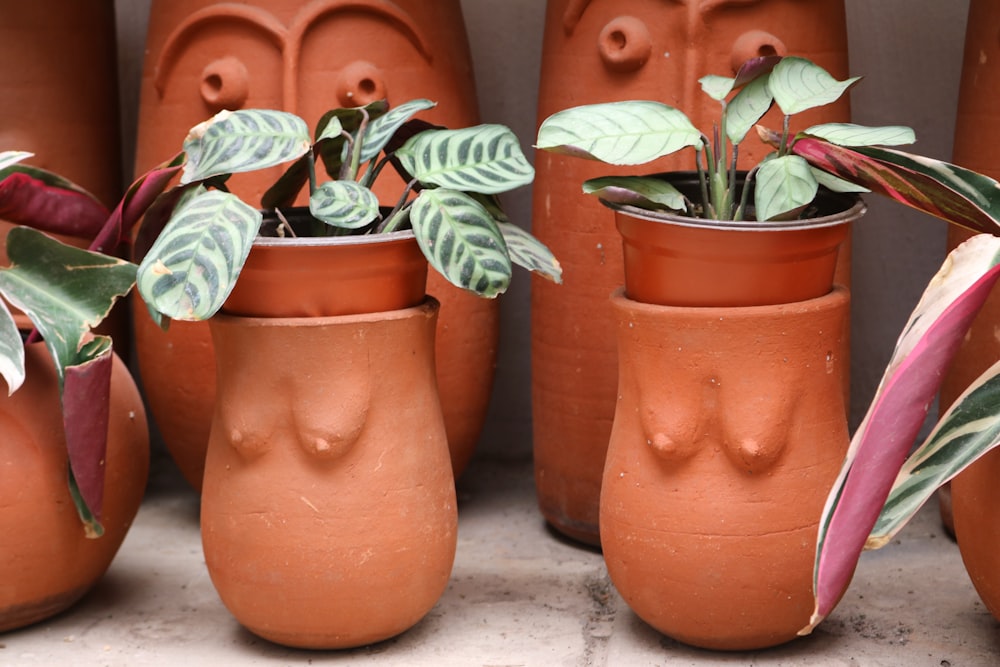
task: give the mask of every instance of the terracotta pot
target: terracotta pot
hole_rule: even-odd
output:
[[[987,608],[994,617],[1000,620],[1000,520],[1000,494],[996,493],[997,481],[1000,476],[1000,451],[994,450],[983,457],[952,480],[951,489],[954,530],[963,561],[976,590]]]
[[[0,85],[6,100],[0,107],[0,147],[34,152],[29,164],[58,173],[81,185],[109,207],[117,202],[122,192],[122,180],[115,19],[114,2],[107,0],[61,5],[56,12],[51,4],[0,0]],[[110,334],[123,350],[128,348],[128,313],[123,302],[100,327],[101,332]],[[59,238],[79,247],[86,247],[91,239]],[[0,239],[5,239],[10,225],[0,219]],[[5,248],[0,248],[0,264],[8,265]]]
[[[626,296],[637,301],[662,305],[707,307],[769,305],[813,299],[829,293],[833,285],[839,250],[848,235],[849,225],[864,214],[866,206],[857,198],[823,192],[816,198],[818,215],[806,219],[777,222],[718,222],[648,211],[634,206],[608,204],[615,212],[616,226],[622,238]],[[691,197],[697,187],[696,176],[669,179]]]
[[[846,358],[845,323],[850,303],[846,289],[838,288],[821,298],[789,304],[738,308],[691,308],[648,305],[627,299],[620,290],[611,299],[618,320],[619,394],[599,503],[601,544],[611,579],[630,607],[654,628],[682,642],[711,649],[750,650],[785,643],[806,625],[813,609],[812,572],[818,522],[826,497],[839,471],[849,438],[844,407],[841,366]]]
[[[969,8],[952,159],[956,163],[995,178],[1000,178],[1000,115],[997,92],[1000,88],[1000,74],[991,63],[1000,56],[1000,42],[996,39],[1000,25],[1000,6],[988,0],[971,0]],[[945,411],[971,382],[1000,358],[1000,342],[995,334],[1000,318],[1000,295],[994,293],[987,300],[972,326],[943,380],[939,400],[941,412]],[[953,249],[969,238],[971,233],[950,225],[947,242],[948,250]],[[953,532],[946,490],[941,505],[942,520],[946,528]]]
[[[175,153],[188,129],[223,108],[276,108],[298,113],[313,127],[321,114],[333,107],[358,105],[386,96],[392,104],[419,97],[435,100],[439,106],[420,117],[454,128],[479,122],[470,54],[459,0],[396,0],[379,3],[345,3],[332,0],[255,0],[241,4],[206,0],[153,0],[151,8],[141,94],[136,173],[142,173]],[[438,379],[456,474],[468,463],[486,418],[499,336],[499,302],[467,295],[432,272],[427,290],[442,302],[437,339]],[[194,424],[167,408],[179,400],[162,395],[187,391],[185,379],[143,368],[144,383],[153,415],[171,452],[189,447],[173,443],[167,434],[185,429],[207,434],[208,424]],[[257,202],[271,177],[233,177],[231,188],[248,202]],[[402,184],[387,177],[378,194],[385,201],[395,203]],[[198,346],[211,346],[207,326],[202,326]],[[199,399],[210,404],[213,396],[206,384]],[[160,354],[165,347],[138,353],[141,359]],[[157,336],[162,346],[179,344],[168,336]],[[166,423],[182,417],[184,426]]]
[[[591,543],[597,542],[597,510],[602,468],[614,412],[616,382],[615,319],[606,297],[622,283],[622,251],[613,216],[591,197],[580,193],[580,183],[589,178],[618,172],[599,163],[543,152],[536,154],[532,230],[558,257],[564,269],[564,283],[558,287],[536,278],[532,281],[532,392],[535,475],[542,514],[559,531]],[[547,4],[538,111],[538,122],[559,110],[582,104],[629,99],[656,99],[685,110],[699,128],[709,129],[719,106],[699,90],[697,79],[706,74],[725,74],[750,56],[765,53],[806,55],[841,79],[848,75],[846,18],[843,0],[777,0],[741,2],[664,2],[660,0],[620,0],[611,4],[578,0],[549,0]],[[847,97],[837,104],[796,117],[796,126],[850,120]],[[652,170],[691,169],[694,157],[689,153],[656,164]],[[763,154],[753,137],[740,152],[744,167]],[[837,282],[847,285],[849,278],[849,252],[842,252]],[[780,127],[781,120],[772,114],[763,120],[766,127]]]
[[[434,377],[433,342],[437,303],[432,298],[418,307],[382,313],[318,318],[248,318],[219,315],[210,321],[217,354],[218,392],[204,479],[201,520],[204,551],[211,578],[228,610],[253,633],[284,645],[312,648],[341,648],[368,644],[397,635],[417,623],[434,605],[447,585],[456,548],[457,513],[454,484]]]
[[[145,489],[149,463],[148,432],[141,397],[124,364],[115,357],[111,389],[111,403],[102,522],[106,532],[98,539],[87,539],[67,486],[67,458],[56,372],[43,343],[26,346],[27,381],[12,396],[0,398],[0,528],[4,535],[0,550],[0,632],[34,623],[67,609],[91,589],[108,568],[122,542],[139,507]]]

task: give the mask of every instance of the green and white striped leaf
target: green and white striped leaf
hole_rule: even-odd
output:
[[[33,156],[33,153],[22,151],[12,151],[0,151],[0,170],[4,169],[16,163]]]
[[[858,81],[861,77],[854,77],[841,81],[836,80],[826,70],[806,59],[798,57],[784,57],[771,72],[768,85],[775,100],[785,115],[795,114],[809,109],[826,105],[836,101],[841,95]]]
[[[789,155],[768,160],[762,163],[755,176],[755,202],[757,219],[762,221],[777,219],[799,211],[813,201],[818,190],[818,184],[808,163],[798,156]]]
[[[507,247],[512,262],[558,284],[562,284],[562,269],[558,261],[550,250],[533,236],[516,225],[509,223],[500,223],[499,227]]]
[[[464,193],[447,189],[423,190],[413,204],[410,215],[411,225],[421,249],[431,265],[451,283],[484,297],[493,298],[506,290],[511,278],[512,268],[504,238],[495,221],[479,203]]]
[[[768,77],[762,77],[752,81],[742,89],[726,106],[726,134],[730,141],[735,144],[742,142],[748,132],[759,122],[762,117],[770,108],[773,102],[773,97],[768,86]]]
[[[364,162],[373,159],[388,143],[398,129],[420,111],[426,110],[434,107],[436,103],[426,99],[415,99],[390,109],[386,114],[371,121],[363,138],[360,161]]]
[[[320,185],[310,196],[309,208],[313,216],[334,227],[346,229],[361,229],[379,217],[379,201],[371,190],[353,181],[327,181]]]
[[[810,127],[801,134],[818,137],[837,145],[850,147],[869,146],[891,146],[913,144],[916,140],[915,133],[911,128],[904,126],[887,126],[871,127],[848,123],[829,123]]]
[[[876,549],[888,544],[902,528],[937,490],[984,454],[1000,444],[1000,361],[969,386],[941,419],[923,444],[912,453],[900,470],[876,523],[867,540],[865,548]]]
[[[686,201],[683,195],[675,186],[660,178],[636,176],[611,176],[589,179],[583,183],[583,193],[593,194],[607,201],[614,203],[634,205],[645,209],[660,210],[664,208],[682,212],[686,207]]]
[[[539,129],[536,145],[539,149],[596,160],[615,165],[640,165],[689,147],[700,147],[703,141],[701,132],[694,126],[683,112],[658,102],[637,100],[580,106],[555,113],[544,121]]]
[[[18,328],[5,303],[0,299],[0,374],[6,382],[8,389],[8,395],[12,394],[23,384],[25,377],[25,358],[23,344]]]
[[[262,214],[232,194],[218,191],[204,191],[182,203],[140,264],[137,281],[140,294],[151,308],[173,319],[186,320],[203,320],[216,313],[229,295],[241,270],[262,221]]]
[[[183,145],[187,160],[180,180],[181,184],[205,180],[214,176],[258,170],[295,160],[312,148],[308,127],[302,119],[290,113],[274,110],[248,109],[233,111],[223,111],[191,130]]]
[[[411,137],[396,153],[404,169],[422,184],[463,191],[493,194],[505,192],[533,181],[534,171],[522,152],[517,138],[510,129],[501,125],[485,124],[456,130],[428,130]]]

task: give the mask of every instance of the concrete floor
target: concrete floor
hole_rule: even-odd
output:
[[[168,459],[156,459],[148,495],[132,530],[105,578],[81,603],[57,618],[0,636],[0,665],[180,665],[193,666],[329,664],[489,667],[726,665],[966,667],[1000,665],[1000,627],[982,606],[966,576],[956,546],[941,531],[935,507],[926,508],[895,543],[881,551],[866,554],[842,603],[813,635],[771,650],[737,654],[715,653],[684,647],[649,628],[628,609],[611,585],[599,553],[559,539],[547,529],[536,509],[530,463],[476,461],[459,482],[460,520],[458,551],[450,586],[432,612],[407,634],[376,646],[345,652],[303,652],[273,645],[243,630],[220,603],[206,572],[200,546],[197,499]]]

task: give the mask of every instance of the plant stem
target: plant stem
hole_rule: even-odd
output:
[[[756,171],[759,169],[759,165],[752,168],[748,173],[744,182],[743,190],[741,194],[740,203],[735,213],[734,220],[741,220],[745,219],[745,214],[751,188],[752,185],[755,178]]]
[[[413,178],[406,186],[395,207],[376,229],[376,233],[386,233],[396,231],[407,216],[403,214],[408,213],[407,200],[414,187],[417,185],[417,180]]]

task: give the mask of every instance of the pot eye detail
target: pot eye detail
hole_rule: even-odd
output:
[[[337,80],[336,93],[338,102],[345,107],[351,107],[362,106],[388,97],[385,78],[381,70],[372,63],[364,61],[354,61],[343,68]]]
[[[731,66],[734,73],[749,59],[757,57],[778,55],[783,56],[788,55],[786,46],[779,38],[768,32],[761,30],[751,30],[740,35],[734,43],[731,52]]]
[[[652,52],[652,37],[646,25],[641,19],[630,16],[622,16],[613,19],[604,26],[598,39],[598,49],[601,57],[607,67],[615,71],[626,72],[638,70],[647,62]]]
[[[243,107],[249,96],[249,71],[243,62],[237,58],[229,56],[214,61],[204,68],[201,75],[200,92],[201,97],[212,113],[224,110],[237,110]]]

